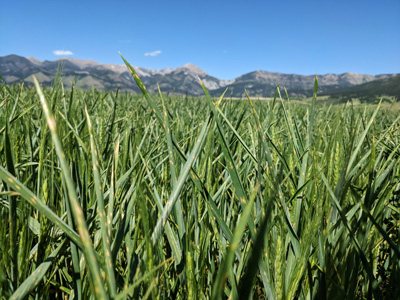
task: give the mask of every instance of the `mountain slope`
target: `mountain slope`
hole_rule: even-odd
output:
[[[175,69],[170,68],[159,70],[155,70],[135,67],[136,71],[150,92],[157,92],[157,84],[164,93],[177,93],[195,96],[204,95],[198,80],[199,76],[212,95],[219,96],[228,87],[228,94],[237,97],[244,97],[246,88],[251,96],[269,97],[274,95],[276,88],[279,84],[288,91],[291,96],[312,96],[315,75],[307,75],[287,74],[262,71],[249,72],[232,80],[221,80],[208,74],[200,68],[190,63]],[[64,83],[67,88],[71,86],[74,76],[76,79],[76,86],[85,89],[95,88],[105,90],[115,90],[119,88],[124,91],[135,92],[140,92],[125,65],[109,64],[101,64],[91,60],[82,60],[70,58],[53,61],[41,61],[33,57],[26,58],[15,55],[0,57],[0,74],[8,84],[20,83],[23,79],[27,84],[31,84],[33,75],[39,78],[41,83],[45,85],[51,85],[58,69],[62,66],[62,75]],[[319,75],[319,93],[336,93],[344,89],[371,82],[378,79],[393,77],[400,74],[371,75],[351,73],[333,74]],[[366,93],[375,90],[365,89]]]
[[[253,96],[273,97],[277,87],[280,83],[281,88],[286,88],[290,96],[312,96],[315,78],[315,75],[305,75],[275,73],[263,71],[256,71],[241,76],[237,78],[230,84],[223,88],[217,89],[213,91],[214,96],[220,94],[227,87],[234,97],[244,97],[245,95],[244,88]],[[351,87],[378,79],[396,76],[396,74],[371,75],[352,73],[344,73],[342,74],[334,74],[318,75],[319,92],[325,92],[334,91],[339,88]]]
[[[400,99],[400,75],[392,77],[378,79],[373,81],[354,86],[342,88],[338,88],[321,94],[322,95],[326,94],[334,98],[366,98],[365,100],[369,100],[367,98],[373,96],[381,96],[385,95],[394,97]]]

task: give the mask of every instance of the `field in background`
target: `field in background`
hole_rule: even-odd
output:
[[[206,98],[164,97],[149,95],[132,69],[133,75],[144,95],[64,90],[58,79],[53,89],[0,86],[0,254],[0,299],[22,299],[28,295],[29,299],[226,299],[396,299],[400,293],[399,231],[400,215],[400,125],[398,113],[389,106],[321,106],[316,98],[302,104],[284,100],[258,101],[246,99],[235,101],[216,99]]]

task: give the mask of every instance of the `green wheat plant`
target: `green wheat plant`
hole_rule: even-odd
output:
[[[347,105],[328,106],[318,103],[318,80],[316,76],[313,100],[307,104],[292,102],[286,90],[278,86],[273,101],[251,99],[232,100],[222,95],[214,100],[200,81],[205,97],[194,98],[177,95],[150,94],[132,66],[122,57],[142,95],[120,92],[85,91],[76,89],[65,90],[60,76],[56,77],[53,88],[42,87],[35,79],[35,87],[0,85],[0,299],[348,299],[397,299],[400,294],[400,231],[400,112],[380,105]]]

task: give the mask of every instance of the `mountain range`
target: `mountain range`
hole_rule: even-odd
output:
[[[176,93],[197,96],[204,95],[198,79],[199,76],[212,95],[218,96],[228,87],[228,94],[237,97],[243,97],[246,89],[251,96],[268,97],[273,96],[278,84],[286,88],[290,96],[312,96],[315,75],[309,75],[287,74],[260,70],[248,73],[231,80],[224,80],[211,76],[195,65],[189,63],[181,67],[174,69],[170,68],[155,70],[138,67],[134,67],[139,76],[150,92],[157,92],[157,83],[163,93]],[[68,89],[71,85],[74,77],[76,81],[76,87],[84,89],[115,90],[119,88],[123,91],[140,92],[125,65],[113,64],[103,64],[90,60],[67,58],[51,61],[41,61],[33,57],[25,57],[14,55],[0,57],[0,74],[7,84],[11,84],[23,82],[28,85],[33,83],[33,75],[44,85],[51,85],[60,66],[62,66],[62,76],[64,84]],[[344,73],[342,74],[332,74],[318,75],[319,93],[328,94],[346,93],[353,88],[380,80],[389,86],[396,85],[400,78],[399,74],[390,74],[372,75],[352,73]],[[357,94],[369,89],[367,88],[356,89]],[[372,89],[377,90],[376,83]]]

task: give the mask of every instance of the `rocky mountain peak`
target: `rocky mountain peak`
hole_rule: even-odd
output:
[[[198,75],[204,76],[209,75],[204,70],[195,65],[191,63],[188,63],[181,67],[177,69],[184,69],[191,73]]]
[[[28,60],[34,64],[37,65],[41,64],[42,62],[38,59],[34,57],[30,56],[31,57],[27,57]]]
[[[80,68],[83,69],[89,67],[95,67],[101,65],[101,64],[95,61],[91,60],[86,60],[70,58],[64,58],[59,60],[65,60],[70,62],[74,64]]]

